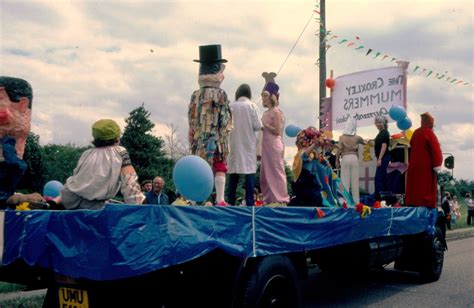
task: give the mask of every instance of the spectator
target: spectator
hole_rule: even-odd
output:
[[[153,179],[152,186],[153,184],[153,189],[146,194],[145,197],[143,204],[164,205],[168,205],[170,204],[168,196],[163,192],[163,187],[164,189],[165,181],[160,177],[158,176]]]
[[[275,73],[263,73],[262,76],[266,79],[266,83],[261,93],[263,106],[268,110],[263,114],[262,121],[263,127],[261,165],[260,172],[260,187],[262,192],[264,204],[287,204],[289,200],[287,189],[287,183],[284,162],[284,146],[282,137],[282,133],[284,125],[284,115],[282,111],[279,107],[279,87],[274,81]]]
[[[467,206],[468,211],[467,214],[467,224],[470,225],[471,225],[472,216],[473,218],[474,216],[474,206],[472,198],[470,193],[467,193],[465,196],[465,202]]]
[[[444,213],[446,221],[446,225],[448,230],[451,230],[451,196],[450,192],[445,192],[445,195],[442,201],[442,209]]]
[[[453,225],[455,225],[457,221],[461,218],[460,207],[457,197],[458,196],[453,196],[451,204],[451,221]]]
[[[152,181],[150,180],[144,180],[143,182],[142,180],[141,187],[144,194],[145,192],[145,194],[152,190]]]
[[[228,192],[228,202],[232,205],[236,205],[236,191],[240,175],[245,175],[245,204],[251,206],[255,204],[254,197],[255,175],[257,168],[257,154],[256,149],[257,141],[256,132],[260,131],[262,127],[258,108],[256,104],[251,101],[251,91],[250,86],[246,84],[242,84],[237,90],[235,96],[236,101],[231,103],[230,106],[235,127],[230,134],[230,150],[228,158],[228,171],[229,175]]]
[[[434,121],[433,117],[428,113],[421,114],[421,127],[415,130],[410,142],[411,150],[407,174],[406,197],[406,204],[414,206],[424,206],[436,208],[437,181],[437,176],[436,172],[441,169],[442,161],[442,152],[437,138],[433,131]]]
[[[192,93],[188,111],[189,131],[189,138],[191,153],[205,159],[211,166],[214,172],[214,176],[217,204],[222,205],[226,204],[224,198],[226,175],[227,170],[228,140],[229,133],[232,129],[232,117],[226,92],[220,88],[220,86],[224,78],[223,72],[225,68],[224,63],[228,61],[222,58],[220,45],[199,46],[199,52],[200,60],[193,60],[200,63],[199,74],[198,80],[200,88]]]
[[[377,116],[375,119],[375,125],[379,131],[375,139],[374,146],[375,153],[377,160],[377,165],[374,182],[375,190],[374,192],[375,200],[380,201],[381,197],[380,193],[386,191],[387,191],[387,168],[389,163],[391,159],[390,154],[388,150],[390,139],[388,128],[388,123],[386,117],[382,116]]]
[[[351,191],[352,196],[355,203],[358,204],[360,200],[359,195],[359,170],[358,147],[359,144],[365,144],[364,140],[360,136],[356,135],[357,123],[353,117],[350,117],[347,122],[343,134],[339,138],[337,155],[336,156],[336,168],[341,168],[341,179],[343,184],[347,191]],[[338,161],[341,156],[341,162]]]
[[[144,197],[137,180],[137,176],[130,159],[127,151],[124,147],[119,146],[120,128],[115,121],[108,119],[103,119],[94,123],[92,127],[93,143],[95,147],[86,151],[82,154],[74,171],[72,176],[67,179],[60,196],[52,200],[57,203],[61,203],[65,208],[70,210],[79,209],[102,209],[107,201],[115,196],[120,189],[126,204],[142,204]]]

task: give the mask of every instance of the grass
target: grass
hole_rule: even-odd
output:
[[[7,293],[12,292],[25,290],[26,286],[18,284],[4,282],[0,282],[0,293]]]

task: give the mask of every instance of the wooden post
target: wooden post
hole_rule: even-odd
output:
[[[320,0],[320,22],[319,45],[320,43],[319,50],[319,81],[319,113],[318,111],[319,119],[319,129],[321,129],[323,125],[321,110],[321,106],[323,101],[326,97],[326,89],[325,85],[326,77],[326,45],[325,41],[326,35],[325,9],[325,0]]]

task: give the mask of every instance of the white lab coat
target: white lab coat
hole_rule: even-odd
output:
[[[234,123],[234,128],[230,134],[230,151],[227,160],[228,173],[245,174],[251,174],[256,173],[257,167],[256,153],[257,139],[256,132],[260,131],[262,127],[260,112],[256,104],[245,97],[240,97],[237,101],[230,103],[230,106]]]

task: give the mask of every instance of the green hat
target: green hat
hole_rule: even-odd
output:
[[[120,137],[121,132],[120,128],[116,122],[110,119],[101,119],[94,123],[92,127],[92,134],[94,138],[94,140],[106,141],[116,139]]]

